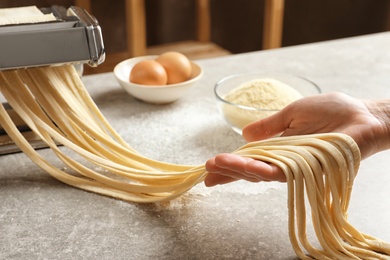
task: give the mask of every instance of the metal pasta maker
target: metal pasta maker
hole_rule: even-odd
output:
[[[93,67],[97,66],[103,62],[105,58],[105,52],[101,30],[97,20],[86,11],[84,9],[73,6],[67,9],[61,6],[53,6],[39,9],[44,14],[52,13],[57,18],[53,21],[36,23],[14,24],[0,26],[0,70],[20,69],[41,66],[55,66],[65,64],[74,64],[80,67],[87,64]],[[12,108],[6,103],[3,103],[8,113],[20,131],[35,149],[47,147],[27,126]],[[12,153],[20,151],[0,125],[0,155]],[[0,94],[0,101],[5,102],[4,97]]]

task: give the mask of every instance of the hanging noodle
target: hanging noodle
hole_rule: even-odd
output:
[[[101,113],[86,90],[73,66],[67,66],[38,68],[0,72],[0,90],[8,102],[25,122],[50,148],[53,153],[65,164],[68,171],[57,168],[35,151],[19,131],[8,115],[4,107],[0,106],[0,124],[21,150],[39,166],[55,178],[67,184],[81,189],[132,202],[153,202],[174,199],[204,180],[207,173],[203,165],[195,166],[164,163],[144,157],[131,148],[115,131]],[[351,137],[341,134],[318,134],[314,135],[275,138],[263,141],[249,143],[232,153],[274,164],[281,168],[287,177],[290,241],[297,256],[303,259],[309,258],[322,259],[390,259],[390,244],[360,232],[347,221],[347,213],[354,179],[358,171],[361,158],[358,147]],[[320,248],[314,247],[308,240],[306,233],[306,208],[310,208],[312,222]],[[89,167],[64,152],[58,143],[93,165]]]

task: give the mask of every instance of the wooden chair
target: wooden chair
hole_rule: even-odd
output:
[[[125,0],[126,4],[127,34],[128,51],[130,56],[153,55],[157,55],[169,50],[175,50],[181,52],[191,59],[197,59],[206,58],[231,54],[230,52],[211,42],[210,39],[210,31],[211,25],[209,0],[196,0],[197,33],[197,41],[187,41],[164,44],[157,46],[147,46],[146,41],[145,7],[144,0]]]
[[[191,59],[197,59],[228,55],[230,52],[211,42],[211,21],[209,0],[196,0],[197,34],[197,40],[171,43],[157,46],[147,46],[146,33],[145,0],[125,0],[126,28],[127,50],[120,53],[108,53],[105,62],[97,68],[86,68],[86,75],[90,71],[95,73],[111,71],[116,64],[122,60],[131,57],[146,55],[157,55],[166,51],[171,50],[179,51]],[[277,48],[281,47],[281,43],[283,23],[284,0],[265,0],[263,38],[263,49]],[[91,13],[91,0],[75,0],[75,5],[83,8]]]

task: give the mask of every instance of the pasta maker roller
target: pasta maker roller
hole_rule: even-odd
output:
[[[38,9],[44,14],[52,13],[56,18],[52,21],[29,23],[0,25],[0,70],[20,69],[32,67],[45,66],[54,66],[66,64],[73,64],[78,68],[82,68],[83,64],[87,64],[93,67],[97,66],[103,62],[105,58],[105,52],[101,30],[98,22],[95,18],[82,8],[72,6],[67,9],[65,7],[52,5],[52,6]],[[0,99],[9,114],[19,130],[35,149],[47,147],[27,126],[17,114],[6,102],[0,92]],[[0,155],[12,153],[20,151],[0,125]]]
[[[52,13],[57,19],[53,21],[39,23],[6,25],[0,26],[0,70],[23,68],[40,66],[59,65],[69,63],[86,63],[92,66],[96,66],[103,62],[105,58],[105,53],[100,26],[95,18],[87,13],[84,9],[73,6],[67,9],[61,6],[53,6],[48,8],[41,8],[42,13]]]

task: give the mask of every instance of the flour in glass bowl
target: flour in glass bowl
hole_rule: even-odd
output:
[[[226,120],[235,128],[241,129],[250,123],[271,115],[298,99],[302,98],[302,96],[298,91],[286,84],[274,79],[268,78],[264,78],[262,79],[257,79],[246,82],[234,89],[224,96],[224,99],[233,104],[225,104],[223,110]]]

